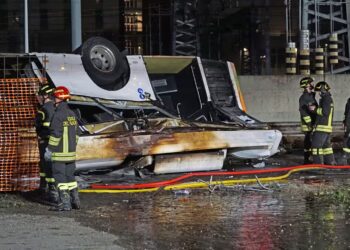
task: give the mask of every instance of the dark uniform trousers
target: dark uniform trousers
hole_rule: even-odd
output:
[[[52,163],[52,169],[53,175],[55,178],[57,185],[57,187],[61,190],[71,190],[75,188],[77,188],[77,183],[75,179],[74,174],[76,166],[75,162],[57,162],[57,161]]]
[[[343,123],[346,129],[345,134],[344,132],[343,149],[343,160],[342,164],[347,165],[350,163],[349,161],[350,159],[350,136],[349,138],[350,130],[350,97],[347,101],[345,108],[344,114],[344,118]]]
[[[343,146],[343,156],[344,160],[343,164],[346,165],[350,164],[350,139],[349,135],[350,131],[346,131],[344,135]]]
[[[304,163],[307,164],[312,162],[309,162],[309,158],[312,152],[311,153],[312,143],[312,131],[307,131],[309,132],[304,132]]]
[[[317,104],[314,93],[309,93],[305,90],[301,96],[300,95],[299,102],[299,109],[301,121],[301,130],[304,134],[305,135],[304,140],[304,164],[306,164],[311,163],[310,159],[311,153],[311,147],[312,131],[315,121],[316,117],[315,113],[309,110],[309,105],[317,106]]]
[[[321,97],[320,101],[319,106],[316,111],[317,116],[316,119],[316,125],[312,137],[312,149],[313,163],[317,164],[321,164],[334,165],[335,161],[332,147],[331,143],[332,123],[333,119],[334,107],[333,101],[329,92],[321,92]]]
[[[334,164],[334,158],[333,151],[331,143],[331,134],[329,133],[317,131],[313,133],[312,140],[312,145],[313,163],[318,164],[323,164],[330,165]]]
[[[40,162],[39,167],[40,165],[40,176],[41,182],[40,180],[41,189],[45,188],[46,183],[49,184],[49,189],[54,184],[54,180],[52,174],[51,162],[45,160],[44,156],[49,139],[49,128],[53,115],[55,111],[54,102],[50,101],[43,104],[41,108],[37,112],[35,124],[37,133],[39,137],[39,144]]]
[[[49,185],[55,183],[55,181],[53,177],[52,168],[52,162],[50,161],[46,161],[44,157],[45,152],[48,145],[48,140],[39,140],[39,144],[40,160],[40,174],[42,178],[45,178],[45,180]]]

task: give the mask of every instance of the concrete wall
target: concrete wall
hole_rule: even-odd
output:
[[[240,85],[247,107],[247,113],[263,121],[270,122],[295,122],[300,120],[298,109],[298,100],[303,90],[299,86],[299,81],[304,76],[298,76],[276,75],[274,76],[239,76]],[[342,121],[346,102],[350,95],[350,75],[341,74],[343,75],[326,75],[325,81],[330,84],[331,90],[330,89],[335,105],[335,112],[334,121]],[[313,76],[316,82],[323,80],[323,76]]]

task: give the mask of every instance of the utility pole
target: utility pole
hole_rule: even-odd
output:
[[[302,11],[298,14],[302,17],[298,20],[301,20],[301,23],[300,28],[301,26],[300,33],[300,49],[309,49],[309,38],[308,19],[308,11],[307,13],[308,7],[308,1],[306,0],[300,0],[301,3],[302,1],[301,9]]]
[[[299,0],[299,48],[300,46],[299,55],[299,66],[300,74],[305,75],[310,75],[310,48],[309,39],[310,33],[308,27],[308,14],[306,10],[308,9],[308,5],[307,0]]]
[[[82,37],[81,18],[81,0],[71,0],[71,19],[72,39],[72,50],[74,50],[79,47],[82,43]]]
[[[29,53],[29,37],[28,14],[28,0],[24,0],[24,28],[25,44],[25,53]]]

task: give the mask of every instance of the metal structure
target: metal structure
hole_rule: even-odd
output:
[[[299,5],[300,9],[299,11],[300,15],[299,19],[300,27],[299,25],[300,31],[310,30],[310,37],[305,38],[310,40],[309,42],[301,37],[300,45],[306,47],[310,45],[310,50],[315,52],[315,49],[320,48],[325,48],[325,59],[324,61],[325,71],[333,74],[342,73],[350,71],[350,48],[349,43],[350,39],[350,2],[342,0],[300,0]],[[338,36],[338,46],[334,45],[333,37]],[[335,55],[338,55],[339,63],[337,64],[334,63]],[[328,59],[332,59],[332,62],[328,63]],[[332,48],[328,46],[331,44]]]
[[[188,56],[197,54],[197,38],[196,19],[197,21],[196,14],[196,0],[174,0],[173,5],[174,16],[173,14],[174,24],[173,55],[184,55]]]
[[[145,47],[145,54],[156,55],[168,54],[172,54],[172,44],[167,39],[169,33],[169,38],[172,33],[166,25],[168,23],[172,23],[171,18],[172,18],[171,13],[172,13],[170,0],[169,2],[159,2],[151,0],[143,2],[143,8],[147,10],[144,12],[143,17],[145,28],[146,34]],[[169,46],[166,45],[169,44]]]

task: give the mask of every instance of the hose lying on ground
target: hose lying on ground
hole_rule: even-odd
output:
[[[249,183],[253,183],[258,180],[255,178],[228,180],[222,180],[207,182],[190,182],[178,184],[179,182],[192,177],[209,176],[232,176],[253,175],[271,173],[288,172],[282,175],[270,177],[263,177],[259,178],[259,182],[265,182],[281,180],[288,178],[292,173],[309,170],[326,169],[350,169],[350,166],[336,166],[313,164],[302,165],[280,168],[239,171],[232,171],[222,172],[218,171],[212,172],[206,172],[188,173],[178,177],[169,180],[156,182],[136,184],[121,185],[109,184],[92,184],[90,189],[79,190],[80,192],[91,193],[91,192],[98,193],[125,193],[148,192],[158,191],[161,187],[165,190],[174,190],[190,188],[202,188],[207,187],[210,185],[231,185]]]

